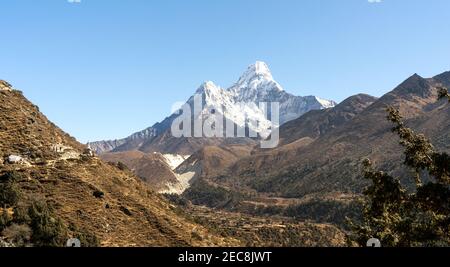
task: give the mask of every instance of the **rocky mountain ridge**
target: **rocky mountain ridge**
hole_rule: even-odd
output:
[[[185,103],[194,111],[194,105],[195,95],[198,95],[202,102],[201,107],[197,114],[193,114],[193,119],[205,120],[219,114],[234,124],[237,132],[241,128],[243,132],[251,130],[259,134],[264,138],[270,133],[269,129],[276,127],[296,118],[311,110],[331,108],[337,103],[314,96],[299,97],[288,93],[273,78],[266,63],[258,61],[250,66],[233,86],[227,89],[223,89],[210,81],[204,83],[197,89],[196,94]],[[180,140],[175,140],[171,133],[171,124],[179,115],[178,111],[159,123],[141,132],[136,133],[124,139],[94,142],[90,144],[97,153],[130,151],[135,150],[146,152],[156,152],[178,154],[191,154],[205,146],[222,144],[226,142],[242,143],[242,140],[226,141],[220,138],[198,138],[194,140],[186,136]],[[270,113],[258,104],[264,102],[271,103],[277,101],[280,105],[280,116],[279,121],[275,126],[269,118]]]

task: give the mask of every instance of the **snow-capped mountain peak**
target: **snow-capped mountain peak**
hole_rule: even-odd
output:
[[[228,89],[231,93],[235,95],[235,100],[242,102],[253,102],[257,100],[265,99],[265,96],[275,93],[276,94],[283,91],[283,88],[274,80],[271,72],[267,64],[258,60],[257,62],[249,66],[245,72],[233,86]]]
[[[246,125],[256,132],[260,133],[272,126],[270,121],[266,118],[263,110],[259,107],[259,103],[264,102],[268,103],[278,102],[280,105],[280,115],[279,122],[284,123],[290,120],[298,118],[299,116],[312,109],[320,109],[333,107],[335,102],[313,96],[305,97],[294,96],[284,91],[282,87],[274,79],[267,64],[259,61],[249,66],[244,73],[234,85],[227,89],[223,89],[210,81],[203,83],[197,91],[197,94],[201,94],[203,102],[202,111],[197,115],[205,118],[209,117],[212,110],[217,111],[241,127],[245,127],[246,120],[255,121],[259,121],[258,125]],[[194,98],[192,97],[189,102],[192,107]]]
[[[328,100],[315,96],[315,98],[323,107],[325,109],[334,107],[336,104],[336,102],[329,100]]]
[[[240,78],[237,83],[239,85],[243,86],[247,86],[256,80],[261,81],[273,81],[273,77],[271,72],[268,66],[265,62],[259,61],[257,61],[257,62],[249,66],[242,76]]]
[[[197,89],[197,93],[202,93],[210,91],[218,91],[222,89],[213,82],[211,81],[206,81]]]
[[[190,97],[187,103],[190,107],[194,107],[192,116],[196,119],[201,119],[205,121],[218,115],[223,115],[226,121],[230,121],[237,125],[238,129],[247,129],[260,134],[264,138],[269,134],[268,129],[272,129],[291,120],[294,120],[310,110],[315,110],[333,107],[337,103],[314,96],[296,96],[284,91],[280,84],[275,81],[267,64],[258,60],[257,62],[249,66],[247,69],[234,85],[226,89],[222,88],[211,81],[206,81],[199,87],[194,95]],[[158,139],[154,137],[171,129],[171,124],[181,113],[181,109],[163,121],[149,128],[148,130],[156,129],[152,136],[143,136],[142,132],[134,135],[136,140],[129,138],[119,140],[98,145],[100,150],[103,146],[113,151],[117,147],[122,147],[127,146],[137,149],[145,143],[144,141],[151,142]],[[279,103],[279,122],[269,120],[267,111],[260,103]],[[201,107],[196,109],[196,100],[199,94],[201,97]],[[131,140],[133,144],[127,144]]]

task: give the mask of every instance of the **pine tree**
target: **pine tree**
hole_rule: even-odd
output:
[[[387,107],[388,118],[394,125],[393,130],[400,138],[400,143],[404,148],[405,159],[404,164],[412,170],[415,176],[411,179],[415,186],[415,191],[409,192],[400,180],[380,171],[374,169],[369,159],[363,161],[364,177],[373,183],[364,192],[366,199],[363,211],[363,221],[359,223],[350,222],[354,233],[349,238],[363,247],[370,238],[378,238],[383,246],[392,247],[433,246],[450,246],[450,156],[445,153],[438,153],[430,142],[424,135],[416,133],[405,125],[399,111],[391,107]],[[439,87],[439,99],[448,98],[450,103],[450,95],[447,89]],[[424,176],[431,177],[430,181],[424,183]]]

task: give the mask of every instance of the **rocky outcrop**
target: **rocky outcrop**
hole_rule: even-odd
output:
[[[3,80],[0,80],[0,91],[11,91],[12,89],[11,83],[10,85],[8,82],[7,82]]]

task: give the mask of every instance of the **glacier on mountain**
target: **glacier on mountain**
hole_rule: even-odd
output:
[[[194,114],[194,116],[203,116],[205,120],[214,113],[219,113],[239,127],[245,127],[257,133],[261,134],[280,125],[297,118],[307,112],[314,109],[323,109],[333,107],[336,103],[332,101],[313,96],[302,97],[293,95],[286,92],[279,83],[274,80],[271,72],[266,63],[259,61],[254,64],[250,65],[244,73],[235,84],[225,90],[210,81],[204,83],[197,89],[196,94],[201,94],[204,102],[201,114]],[[272,103],[277,101],[280,105],[280,112],[279,125],[273,125],[272,121],[266,116],[265,111],[259,104],[262,103]],[[194,97],[191,97],[187,102],[192,108]],[[262,138],[268,137],[266,133]]]

